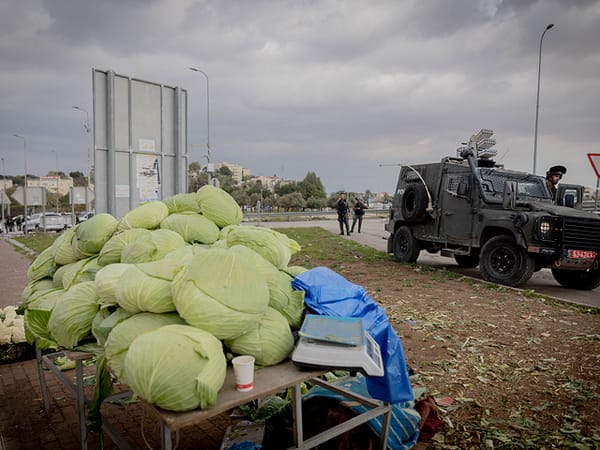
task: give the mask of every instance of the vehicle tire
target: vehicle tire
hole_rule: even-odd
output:
[[[454,258],[459,267],[466,268],[476,268],[479,264],[479,254],[464,255],[454,254]]]
[[[402,262],[412,263],[416,261],[420,252],[420,247],[410,228],[406,226],[401,226],[396,231],[394,235],[393,250],[394,257],[397,261]]]
[[[402,197],[401,209],[401,213],[405,221],[410,222],[418,222],[422,221],[426,218],[427,194],[424,185],[421,183],[411,183],[405,190]]]
[[[518,286],[524,283],[530,279],[535,269],[535,262],[532,256],[528,255],[525,249],[519,247],[513,238],[505,235],[493,237],[485,243],[481,251],[479,267],[484,278],[488,281],[509,286]]]
[[[569,288],[581,290],[592,290],[600,286],[600,268],[585,270],[587,271],[556,269],[552,268],[551,271],[556,281],[566,288]]]

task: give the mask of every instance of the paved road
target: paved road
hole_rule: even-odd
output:
[[[549,269],[544,269],[534,274],[530,280],[521,287],[521,289],[530,290],[569,302],[587,306],[600,307],[600,287],[590,291],[573,290],[562,287],[555,281]],[[382,251],[386,251],[388,234],[383,227],[387,219],[364,219],[361,234],[353,233],[349,238]],[[432,254],[422,251],[416,263],[429,265],[434,267],[443,268],[479,279],[483,279],[478,269],[466,269],[458,267],[453,258],[442,257],[438,254]],[[318,226],[335,233],[339,233],[338,221],[334,220],[320,220],[318,221],[278,222],[262,222],[260,225],[274,227],[301,227]]]

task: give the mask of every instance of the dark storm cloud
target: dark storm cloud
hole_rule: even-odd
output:
[[[34,169],[40,175],[53,164],[47,148],[58,148],[69,170],[85,170],[85,136],[82,131],[83,114],[70,108],[76,104],[91,111],[91,68],[109,69],[137,78],[185,87],[189,93],[189,141],[192,160],[199,160],[206,142],[205,79],[187,68],[194,65],[206,71],[210,78],[211,114],[211,144],[214,158],[244,165],[257,174],[276,174],[300,179],[309,171],[316,171],[329,189],[392,190],[397,170],[380,164],[426,162],[453,153],[460,142],[483,126],[495,129],[500,153],[506,165],[530,170],[531,164],[539,38],[548,23],[556,24],[544,39],[541,89],[538,166],[561,162],[569,166],[569,175],[581,173],[586,184],[595,184],[584,152],[596,150],[595,130],[600,114],[598,96],[600,9],[599,2],[488,0],[373,2],[325,0],[295,1],[201,1],[187,0],[123,1],[7,0],[0,5],[0,79],[3,101],[0,105],[0,152],[18,169],[22,142],[11,136],[16,132],[28,135]]]

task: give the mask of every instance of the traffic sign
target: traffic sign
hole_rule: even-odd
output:
[[[86,204],[94,200],[94,193],[89,187],[83,186],[74,186],[69,193],[69,199],[71,204]],[[87,199],[86,196],[86,190],[87,192]]]
[[[594,170],[598,179],[600,180],[600,153],[588,153],[587,155]]]
[[[45,194],[46,190],[44,187],[27,187],[27,206],[41,206],[45,204],[46,198]],[[25,192],[23,187],[19,186],[13,193],[11,196],[19,205],[24,205],[25,201]]]

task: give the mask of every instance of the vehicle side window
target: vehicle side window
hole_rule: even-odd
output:
[[[457,175],[453,176],[449,176],[447,180],[447,190],[452,193],[457,194],[458,189],[460,184],[466,185],[468,186],[469,181],[469,177],[467,176],[460,175]]]

